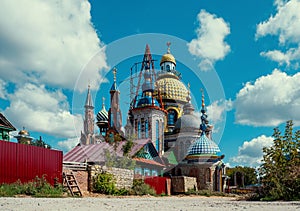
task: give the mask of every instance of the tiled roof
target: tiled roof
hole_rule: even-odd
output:
[[[121,157],[123,156],[123,152],[122,148],[126,142],[124,141],[125,142],[120,142],[115,152],[114,147],[114,146],[106,142],[99,143],[97,144],[83,145],[79,145],[75,147],[70,151],[65,154],[63,159],[64,161],[75,162],[93,162],[100,163],[105,162],[105,150],[107,150],[111,153],[116,153],[116,155]],[[131,150],[130,155],[131,156],[135,155],[143,146],[152,141],[149,139],[142,139],[138,140],[135,140],[133,146]]]
[[[191,146],[188,151],[188,155],[195,155],[210,154],[214,154],[212,155],[219,153],[220,151],[219,147],[211,140],[204,134],[202,134],[201,137],[197,138],[196,140]]]
[[[8,129],[9,130],[15,131],[16,129],[5,117],[1,112],[0,114],[0,126]]]
[[[143,158],[134,158],[132,159],[138,161],[136,162],[141,162],[141,163],[153,165],[158,166],[164,167],[164,165],[160,163],[153,160],[151,160]]]

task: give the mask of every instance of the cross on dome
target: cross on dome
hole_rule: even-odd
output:
[[[171,54],[170,53],[170,48],[171,42],[168,41],[166,44],[168,48],[167,49],[167,53]]]

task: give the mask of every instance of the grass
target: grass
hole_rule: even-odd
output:
[[[21,183],[20,181],[10,184],[1,184],[0,187],[0,197],[10,197],[18,195],[24,195],[36,197],[62,197],[63,195],[63,190],[62,185],[58,185],[55,187],[51,186],[45,179],[44,177],[41,178],[37,177],[31,182],[25,183]]]

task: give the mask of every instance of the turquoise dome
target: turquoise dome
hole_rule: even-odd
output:
[[[204,134],[203,134],[198,138],[197,138],[195,142],[191,145],[188,151],[188,155],[195,155],[212,154],[216,155],[220,153],[220,150],[216,143],[211,140]]]

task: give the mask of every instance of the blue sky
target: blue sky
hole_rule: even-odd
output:
[[[215,126],[215,139],[225,156],[225,162],[231,165],[246,165],[257,166],[262,154],[260,148],[271,145],[273,128],[277,126],[283,128],[286,120],[293,119],[297,127],[300,120],[299,68],[300,52],[300,1],[269,0],[261,1],[257,0],[247,1],[228,0],[178,1],[95,1],[12,1],[7,0],[0,3],[0,47],[0,109],[19,130],[24,126],[28,129],[33,137],[43,136],[44,140],[56,148],[66,151],[76,144],[82,127],[83,106],[87,85],[91,84],[96,113],[101,109],[102,97],[108,98],[108,90],[112,78],[111,67],[118,66],[118,78],[123,95],[122,112],[127,114],[129,70],[133,63],[141,60],[147,42],[155,59],[160,60],[160,56],[166,52],[166,42],[171,41],[171,51],[178,63],[177,70],[183,73],[183,83],[191,82],[192,98],[197,109],[201,99],[199,89],[204,88],[206,92],[206,101],[210,120]],[[106,108],[110,107],[107,99]]]

